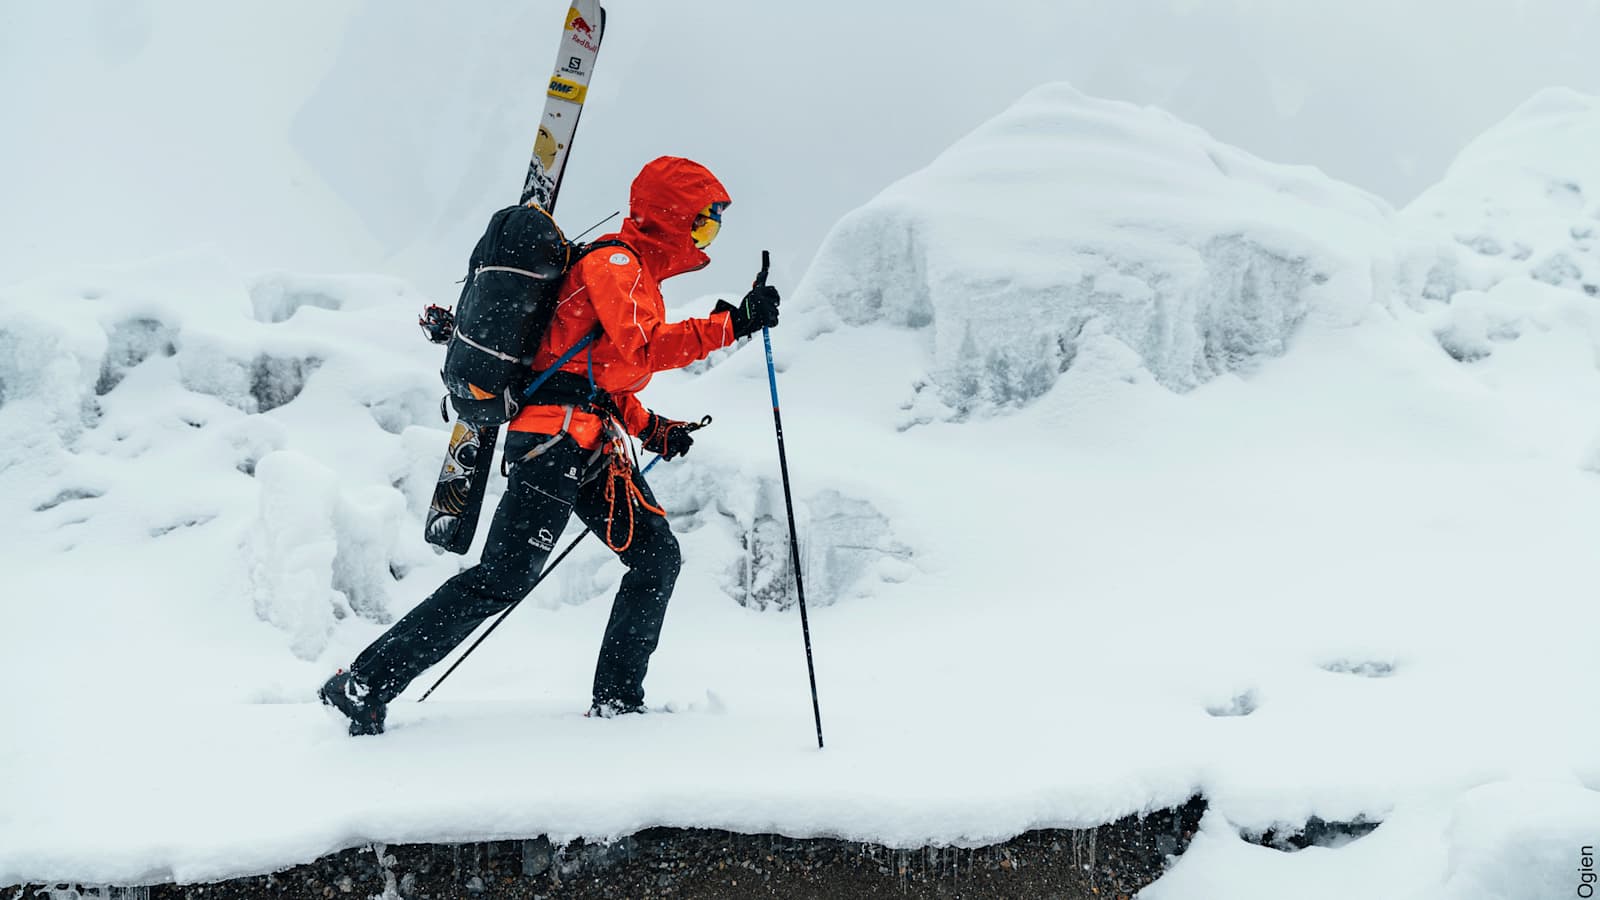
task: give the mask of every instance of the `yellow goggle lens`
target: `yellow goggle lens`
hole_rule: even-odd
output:
[[[719,233],[722,213],[727,204],[723,203],[715,203],[708,206],[698,213],[694,221],[691,231],[691,235],[697,249],[704,249],[709,246]]]

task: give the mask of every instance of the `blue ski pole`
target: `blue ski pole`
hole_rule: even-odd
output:
[[[780,465],[790,536],[792,563],[803,634],[818,745],[821,750],[824,745],[807,609],[804,597],[801,566],[791,488],[787,464],[773,356],[770,328],[762,327]],[[765,286],[770,266],[770,252],[764,250],[762,254],[762,265],[752,287]]]

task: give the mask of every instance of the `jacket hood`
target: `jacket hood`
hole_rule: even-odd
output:
[[[632,183],[628,218],[619,236],[639,253],[645,266],[657,281],[705,267],[710,261],[709,256],[695,246],[690,234],[696,213],[713,203],[729,203],[730,199],[725,188],[707,168],[690,160],[676,157],[660,157],[646,164]]]

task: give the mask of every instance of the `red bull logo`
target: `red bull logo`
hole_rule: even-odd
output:
[[[591,52],[598,51],[598,39],[593,25],[579,12],[578,8],[575,6],[569,9],[565,30],[571,33],[571,39],[578,45]]]

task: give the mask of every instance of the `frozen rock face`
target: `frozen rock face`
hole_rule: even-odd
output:
[[[651,482],[670,517],[688,559],[717,573],[716,586],[734,602],[751,610],[788,610],[797,603],[793,556],[781,482],[776,478],[713,462],[688,461],[652,472]],[[887,514],[868,498],[853,496],[832,487],[796,495],[795,503],[801,571],[809,606],[819,607],[870,596],[883,584],[906,581],[916,573],[916,551],[899,533]],[[582,562],[564,577],[565,602],[577,603],[611,593],[614,585],[584,573]],[[593,557],[590,566],[608,563],[608,554]]]
[[[1406,207],[1401,216],[1410,225],[1433,232],[1454,245],[1456,267],[1450,288],[1486,290],[1508,279],[1524,277],[1591,296],[1600,295],[1600,259],[1595,258],[1595,246],[1600,237],[1600,158],[1593,149],[1600,145],[1600,99],[1563,88],[1550,88],[1533,96],[1509,117],[1474,140],[1458,156],[1443,179]]]
[[[802,500],[797,514],[805,520],[800,543],[801,575],[810,592],[808,601],[817,606],[827,606],[852,593],[869,593],[879,581],[904,580],[905,561],[913,555],[911,549],[895,539],[890,521],[870,502],[846,496],[835,490],[826,490]],[[723,589],[742,606],[753,609],[787,610],[798,601],[793,573],[792,550],[780,497],[781,485],[764,481],[751,509],[724,508],[719,512],[730,518],[738,539],[739,554],[724,571]]]
[[[956,418],[978,409],[1021,405],[1049,390],[1090,339],[1124,344],[1156,380],[1172,390],[1184,391],[1225,372],[1247,371],[1262,360],[1284,353],[1297,326],[1311,316],[1355,322],[1375,300],[1385,304],[1404,289],[1396,248],[1405,245],[1385,203],[1309,168],[1267,164],[1157,110],[1086,97],[1067,85],[1042,86],[942,154],[929,166],[897,183],[835,226],[800,290],[806,302],[826,303],[847,326],[878,322],[927,331],[931,352],[929,379]]]

